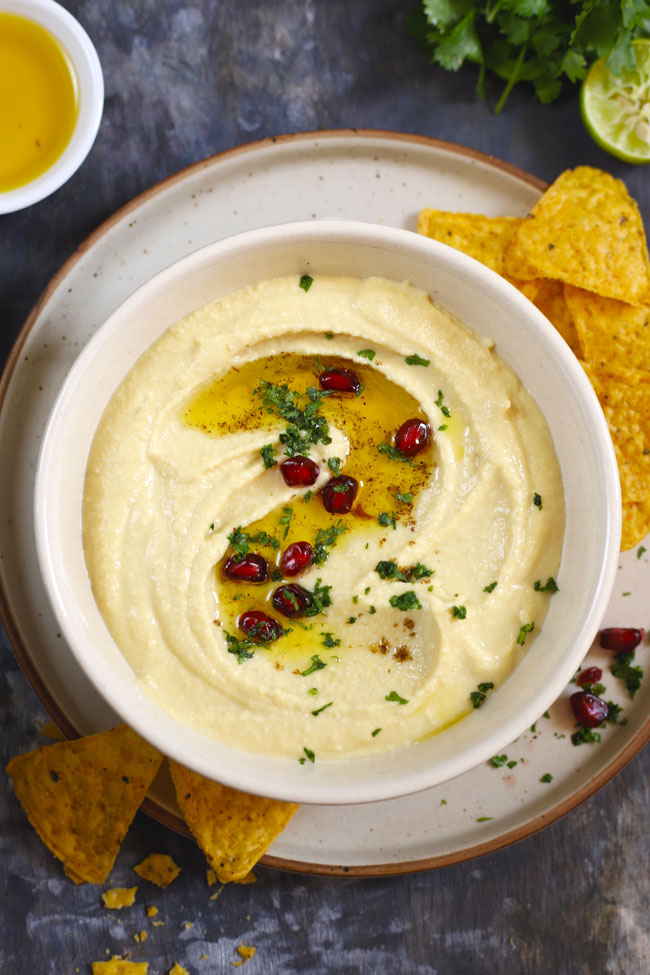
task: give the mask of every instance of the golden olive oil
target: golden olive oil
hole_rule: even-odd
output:
[[[0,193],[12,190],[32,181],[49,169],[62,153],[69,142],[77,120],[79,101],[77,77],[68,55],[55,38],[42,26],[24,17],[0,12]]]

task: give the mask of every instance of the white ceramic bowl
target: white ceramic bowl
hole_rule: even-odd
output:
[[[0,193],[0,214],[14,212],[29,206],[49,196],[68,180],[80,166],[88,154],[94,142],[103,112],[104,90],[102,70],[97,53],[86,31],[68,11],[54,0],[0,0],[0,13],[14,14],[38,23],[57,39],[68,55],[76,72],[79,94],[79,109],[76,124],[69,142],[62,153],[44,173],[20,187]]]
[[[110,317],[82,352],[64,383],[47,427],[37,474],[35,519],[38,553],[45,584],[68,645],[87,676],[122,719],[169,756],[211,778],[243,790],[300,802],[349,803],[389,798],[421,790],[462,773],[504,749],[550,706],[567,684],[595,637],[613,584],[620,544],[620,496],[617,468],[609,435],[599,404],[579,364],[552,326],[518,291],[482,265],[460,252],[407,231],[352,222],[318,221],[271,227],[242,234],[203,248],[161,272],[137,290]],[[81,510],[86,458],[98,422],[109,397],[138,357],[169,325],[205,303],[260,280],[278,275],[305,273],[405,278],[430,293],[436,302],[480,333],[494,337],[500,356],[514,368],[543,411],[552,434],[562,470],[566,500],[566,533],[560,574],[561,590],[553,598],[540,634],[510,678],[465,720],[418,744],[374,757],[301,765],[295,760],[275,760],[233,750],[175,722],[143,693],[133,671],[113,641],[95,604],[85,565],[81,532]]]

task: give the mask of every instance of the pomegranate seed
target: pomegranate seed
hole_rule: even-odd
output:
[[[602,677],[602,669],[598,667],[593,666],[582,671],[577,678],[577,684],[583,686],[586,684],[594,684],[600,681]]]
[[[289,617],[298,615],[302,613],[312,605],[312,596],[307,590],[296,584],[286,584],[279,587],[273,594],[272,601],[275,608],[280,612]]]
[[[595,728],[602,724],[607,718],[609,711],[608,705],[605,701],[593,694],[583,691],[579,691],[570,696],[570,702],[575,716],[578,723],[586,727]]]
[[[430,439],[430,426],[425,422],[417,418],[413,418],[406,421],[400,426],[395,435],[394,442],[395,447],[407,457],[412,457],[423,451],[429,445]]]
[[[287,486],[310,486],[314,484],[318,477],[320,470],[317,464],[309,458],[301,455],[296,455],[286,459],[280,464],[280,470]]]
[[[324,487],[322,491],[322,499],[324,507],[329,513],[336,514],[343,514],[348,513],[351,509],[357,494],[359,485],[356,479],[347,475],[341,475],[331,479]]]
[[[234,555],[229,558],[224,567],[224,573],[229,579],[240,582],[259,583],[265,582],[267,578],[268,563],[263,557],[257,554],[248,554],[243,556]]]
[[[238,624],[239,628],[244,632],[249,639],[264,642],[269,642],[278,639],[284,632],[280,624],[274,619],[261,611],[255,610],[250,610],[245,612],[239,617]]]
[[[280,567],[284,575],[290,577],[295,576],[309,567],[313,561],[313,549],[311,543],[304,541],[291,543],[284,552],[281,558]]]
[[[599,641],[601,647],[618,652],[624,652],[629,653],[633,651],[645,637],[645,630],[641,628],[607,628],[600,631]]]
[[[328,391],[358,394],[361,389],[361,383],[358,377],[353,371],[343,368],[338,368],[334,367],[324,371],[319,375],[318,379],[321,389]]]

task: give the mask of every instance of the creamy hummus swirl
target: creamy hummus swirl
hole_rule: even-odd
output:
[[[486,341],[436,307],[426,294],[406,284],[379,279],[317,278],[306,294],[293,277],[268,280],[204,307],[172,326],[138,361],[112,397],[97,430],[88,460],[83,509],[84,548],[94,595],[112,635],[149,694],[172,716],[202,733],[246,750],[277,756],[304,757],[305,748],[319,759],[355,756],[406,745],[443,728],[472,711],[472,694],[482,682],[500,686],[539,632],[552,594],[539,589],[559,571],[564,527],[564,505],[560,470],[546,423],[530,395]],[[228,550],[228,534],[286,506],[301,504],[306,489],[286,485],[277,466],[265,470],[258,451],[270,441],[278,445],[278,423],[261,418],[259,429],[236,429],[214,437],[183,419],[191,398],[235,367],[286,353],[344,357],[354,369],[366,347],[376,354],[364,363],[410,393],[421,406],[435,438],[430,475],[405,517],[341,534],[324,565],[311,567],[295,581],[312,590],[317,579],[330,586],[331,606],[307,621],[301,644],[283,655],[282,642],[261,647],[243,663],[227,648],[216,568]],[[349,445],[343,425],[329,427],[332,443],[311,448],[321,470],[314,493],[331,477],[326,460],[337,457],[345,474]],[[381,578],[375,567],[382,561],[393,561],[401,567],[423,564],[434,574],[413,582]],[[400,610],[389,599],[413,590],[420,608]],[[315,654],[326,665],[303,676]],[[426,368],[405,363],[414,354],[429,362]]]

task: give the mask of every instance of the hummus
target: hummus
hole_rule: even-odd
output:
[[[174,325],[142,356],[115,392],[96,431],[88,462],[83,507],[84,545],[90,580],[106,625],[148,692],[168,714],[208,736],[248,751],[309,761],[363,755],[416,742],[465,716],[504,681],[537,636],[552,595],[562,552],[564,509],[561,475],[548,428],[536,404],[492,346],[436,307],[428,295],[406,284],[381,279],[317,278],[311,282],[290,277],[268,280],[204,307]],[[359,489],[350,512],[327,511],[322,490],[332,477],[354,476]],[[292,451],[309,456],[319,469],[314,485],[288,485],[279,466]],[[410,418],[427,422],[431,443],[415,456],[396,448],[395,432]],[[297,450],[287,403],[324,422],[308,446]],[[356,393],[322,393],[319,376],[332,367],[352,371],[362,388]],[[288,545],[302,540],[312,545],[313,563],[290,579],[281,566]],[[254,553],[267,567],[263,583],[229,578],[225,568]],[[274,594],[289,583],[309,593],[309,612],[279,612]],[[281,631],[267,641],[241,622],[251,609],[267,614]]]

